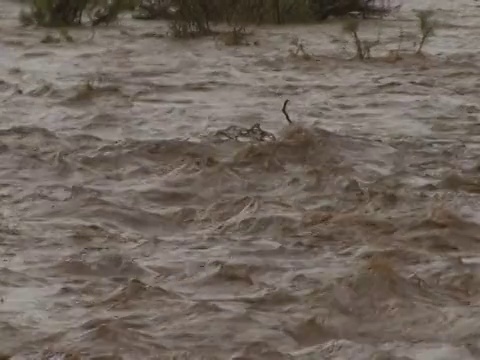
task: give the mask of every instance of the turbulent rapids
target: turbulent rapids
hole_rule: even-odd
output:
[[[232,359],[473,360],[479,358],[480,240],[480,132],[479,119],[480,9],[475,1],[435,1],[428,4],[405,0],[400,10],[387,18],[362,21],[359,37],[381,41],[367,61],[357,59],[349,34],[342,34],[339,19],[313,25],[259,26],[248,37],[252,46],[229,47],[209,37],[181,41],[167,37],[168,23],[122,17],[118,23],[98,28],[92,41],[83,41],[92,31],[86,26],[68,30],[74,41],[45,41],[46,35],[57,38],[56,29],[25,28],[18,25],[19,4],[3,1],[0,5],[0,97],[2,104],[0,135],[0,359],[133,359]],[[414,10],[431,5],[436,11],[436,32],[419,54],[415,54],[417,21]],[[402,56],[390,57],[400,46],[407,47]]]

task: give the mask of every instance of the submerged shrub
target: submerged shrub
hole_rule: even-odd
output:
[[[229,23],[233,20],[245,23],[273,23],[277,24],[318,20],[323,20],[330,16],[343,16],[355,11],[364,15],[388,13],[391,9],[387,6],[380,6],[372,0],[169,0],[141,0],[148,3],[149,8],[154,9],[157,13],[146,18],[158,17],[171,18],[173,13],[167,9],[175,9],[175,15],[172,20],[180,24],[176,28],[183,28],[202,33],[208,32],[212,22],[220,21]]]
[[[43,26],[67,26],[78,25],[82,23],[83,15],[87,14],[93,25],[99,22],[109,23],[115,19],[119,12],[126,10],[131,11],[135,10],[134,18],[147,19],[164,18],[172,21],[171,28],[174,36],[182,37],[209,34],[211,30],[211,25],[216,22],[238,23],[276,23],[276,24],[322,20],[330,16],[342,16],[352,12],[359,12],[363,14],[378,12],[388,12],[389,9],[374,8],[373,0],[27,0],[30,6],[30,12],[23,11],[19,17],[20,22],[25,25],[35,24]]]
[[[22,11],[20,15],[20,21],[24,24],[36,24],[42,26],[63,26],[79,24],[81,23],[82,14],[85,9],[87,4],[87,0],[30,0],[30,11]]]
[[[170,28],[173,36],[179,38],[190,37],[200,35],[207,35],[211,34],[211,28],[210,26],[211,22],[215,17],[214,11],[216,7],[213,1],[205,0],[174,0],[175,9],[172,23],[171,21]]]
[[[24,25],[31,25],[35,24],[40,26],[55,27],[72,26],[82,24],[83,14],[88,13],[93,26],[100,22],[108,23],[117,18],[119,12],[125,10],[133,10],[137,4],[138,0],[28,0],[29,10],[22,10],[19,15],[19,21]]]
[[[417,12],[418,23],[421,35],[420,42],[417,49],[417,54],[421,54],[424,45],[428,38],[434,35],[435,24],[432,18],[435,13],[431,10],[425,10]]]
[[[131,16],[135,19],[147,20],[158,19],[171,19],[173,14],[172,10],[171,1],[161,0],[139,0],[134,8],[134,12]]]

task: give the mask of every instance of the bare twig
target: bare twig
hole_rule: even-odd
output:
[[[293,123],[290,118],[286,108],[289,101],[287,98],[284,103],[282,108],[282,112],[284,115],[288,123],[291,124]]]

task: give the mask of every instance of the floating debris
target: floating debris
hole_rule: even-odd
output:
[[[255,123],[252,127],[248,128],[232,125],[225,129],[217,131],[215,134],[216,137],[222,137],[224,140],[229,139],[234,140],[238,140],[242,138],[249,140],[264,141],[276,141],[276,137],[273,133],[266,131],[262,129],[259,123]],[[290,101],[288,99],[284,101],[283,106],[281,110],[289,124],[293,124],[293,123],[287,111],[287,105]]]
[[[252,127],[248,128],[232,125],[225,129],[216,132],[215,136],[233,140],[237,140],[243,139],[259,141],[275,141],[276,139],[274,134],[264,130],[260,126],[260,124],[256,123]]]

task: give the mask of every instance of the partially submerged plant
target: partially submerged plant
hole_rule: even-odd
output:
[[[376,39],[361,39],[358,34],[360,26],[361,20],[358,18],[353,17],[349,17],[344,20],[342,26],[342,30],[347,33],[352,37],[355,47],[356,51],[356,58],[363,60],[371,59],[371,50],[377,46],[381,44],[380,39],[381,31],[379,27],[378,30]]]
[[[118,15],[121,11],[130,9],[136,0],[28,0],[29,4],[29,10],[22,9],[19,15],[19,22],[26,26],[37,24],[36,25],[48,27],[64,27],[68,26],[81,25],[84,13],[86,13],[90,18],[92,26],[102,23],[108,24],[117,19]]]
[[[418,11],[416,15],[419,21],[419,26],[421,33],[421,39],[416,52],[417,54],[421,54],[423,47],[425,43],[428,38],[434,35],[434,31],[435,25],[432,19],[434,14],[433,10],[422,10]]]
[[[36,21],[33,16],[31,12],[24,9],[21,9],[18,15],[18,19],[21,25],[26,27],[29,26],[35,25]]]
[[[389,54],[391,62],[392,61],[397,61],[401,59],[401,54],[402,50],[403,42],[405,38],[405,34],[403,28],[404,27],[400,27],[398,41],[398,45],[396,50],[390,50]]]
[[[68,42],[74,42],[74,40],[72,36],[70,34],[66,28],[60,28],[58,31],[61,38]]]
[[[393,11],[398,9],[400,7],[392,7],[389,1],[385,2],[380,2],[373,0],[311,0],[309,5],[314,16],[317,20],[324,20],[331,16],[343,16],[355,13],[365,19],[370,16],[382,17],[389,14]]]
[[[137,19],[143,20],[164,19],[172,19],[173,14],[175,9],[171,6],[170,2],[161,1],[157,0],[139,0],[137,5],[134,9],[134,13],[132,14],[132,18]]]
[[[82,14],[87,4],[88,0],[30,0],[30,11],[22,10],[19,16],[22,24],[32,23],[42,26],[52,27],[77,25],[81,23]]]
[[[290,49],[289,51],[290,55],[297,57],[299,57],[305,60],[310,60],[314,57],[312,55],[308,53],[305,49],[305,45],[304,44],[299,38],[295,37],[290,43],[291,45],[295,46],[295,50]]]
[[[364,60],[366,55],[361,41],[358,35],[358,31],[360,26],[360,20],[356,18],[354,18],[348,17],[343,24],[343,30],[347,33],[349,33],[352,37],[353,38],[356,49],[356,55],[360,60]]]
[[[366,40],[362,41],[362,43],[364,54],[364,58],[366,59],[370,59],[371,57],[371,49],[375,47],[380,44],[380,40],[378,39],[374,40]]]
[[[78,101],[87,100],[93,98],[95,90],[94,80],[92,79],[88,79],[82,83],[78,86],[75,93],[70,99],[71,100]]]
[[[108,25],[113,22],[117,21],[119,14],[122,9],[122,4],[121,0],[112,0],[106,2],[103,6],[97,7],[93,7],[90,9],[89,16],[91,20],[91,25],[96,26],[102,24]]]
[[[205,0],[177,0],[173,2],[176,8],[173,15],[173,19],[170,23],[170,27],[171,35],[176,38],[188,38],[207,35],[212,35],[211,25],[212,19],[216,17],[214,13],[215,7],[211,1]]]
[[[46,34],[40,41],[41,43],[46,44],[56,44],[61,42],[60,38],[52,36],[51,34]]]
[[[371,0],[235,0],[172,0],[168,1],[158,0],[142,0],[141,11],[134,17],[147,19],[156,18],[165,18],[171,21],[170,27],[173,37],[186,38],[212,34],[211,25],[215,22],[224,22],[237,28],[249,24],[274,23],[279,24],[297,22],[309,22],[315,19],[322,20],[331,15],[336,16],[344,16],[354,11],[364,14],[369,13],[384,13],[390,11],[388,6],[380,8],[374,6]]]
[[[220,34],[218,38],[222,41],[224,45],[229,46],[235,46],[248,45],[250,44],[246,41],[247,33],[245,27],[241,26],[234,26],[230,31],[226,32]]]

